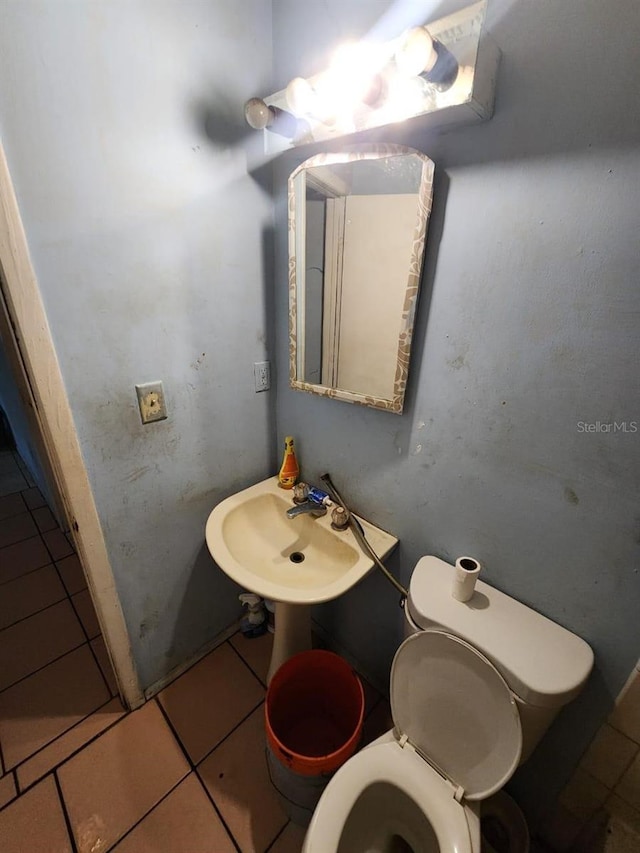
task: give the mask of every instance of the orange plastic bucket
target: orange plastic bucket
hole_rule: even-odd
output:
[[[331,773],[347,761],[356,750],[360,740],[364,715],[364,692],[358,676],[346,660],[328,651],[314,650],[295,655],[278,669],[268,687],[265,706],[267,739],[272,752],[286,767],[303,776],[314,776]]]

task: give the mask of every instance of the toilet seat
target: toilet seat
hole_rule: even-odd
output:
[[[393,720],[400,739],[408,741],[427,762],[452,783],[457,790],[456,799],[483,800],[504,786],[518,765],[522,749],[522,729],[515,699],[503,677],[489,660],[466,641],[440,630],[428,630],[411,635],[400,646],[393,660],[390,683],[390,695]]]
[[[369,787],[378,783],[387,783],[413,800],[421,814],[427,818],[437,838],[440,853],[472,853],[472,848],[465,806],[455,800],[453,787],[410,748],[402,748],[391,731],[351,758],[335,775],[325,790],[315,811],[306,836],[303,853],[327,853],[337,851],[345,825],[359,798]],[[372,815],[370,821],[381,820],[381,814]]]

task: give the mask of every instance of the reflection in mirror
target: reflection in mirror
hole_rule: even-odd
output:
[[[293,388],[401,413],[403,408],[413,328],[432,193],[433,163],[423,154],[401,146],[371,144],[346,153],[318,155],[301,164],[289,179],[290,380]]]

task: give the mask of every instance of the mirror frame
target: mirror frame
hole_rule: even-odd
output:
[[[423,153],[409,147],[392,144],[365,144],[339,152],[318,154],[304,161],[290,174],[288,182],[288,249],[289,253],[288,274],[289,300],[289,371],[290,385],[293,389],[344,401],[402,414],[406,389],[415,317],[421,280],[427,229],[432,204],[434,163]],[[296,183],[296,177],[309,168],[414,154],[422,161],[421,181],[417,196],[417,214],[399,335],[393,393],[391,398],[378,397],[338,388],[308,382],[298,379],[298,361],[304,358],[304,342],[300,342],[298,331],[304,324],[304,296],[299,298],[304,283],[299,275],[297,257],[300,232],[304,233],[306,222],[304,200]]]

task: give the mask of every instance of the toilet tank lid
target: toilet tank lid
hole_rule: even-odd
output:
[[[419,559],[411,578],[408,603],[410,614],[420,628],[440,628],[460,637],[477,648],[495,665],[516,695],[525,702],[538,707],[560,707],[576,697],[586,681],[593,666],[593,651],[584,640],[530,608],[482,581],[478,581],[473,597],[466,603],[458,602],[451,594],[454,572],[453,566],[432,555]]]

